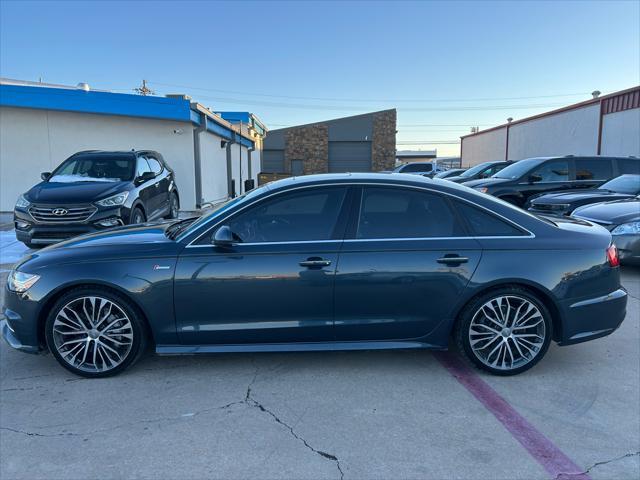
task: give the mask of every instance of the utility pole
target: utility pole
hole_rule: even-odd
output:
[[[148,88],[146,84],[146,80],[142,79],[142,85],[139,87],[134,88],[133,91],[142,96],[153,95],[155,92]]]

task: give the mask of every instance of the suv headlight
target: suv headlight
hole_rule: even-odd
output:
[[[106,198],[96,202],[95,203],[100,206],[105,207],[118,206],[124,204],[128,196],[129,192],[122,192]]]
[[[17,200],[15,207],[18,208],[27,208],[30,206],[30,202],[25,199],[24,195],[20,195]]]
[[[611,232],[612,235],[627,235],[625,234],[640,235],[640,221],[635,221],[637,222],[633,222],[622,224],[614,228]]]
[[[9,275],[7,281],[9,290],[18,293],[24,293],[40,279],[40,275],[31,274],[14,270],[12,270]]]

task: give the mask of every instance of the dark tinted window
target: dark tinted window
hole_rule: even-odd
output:
[[[567,160],[553,160],[544,162],[541,166],[535,169],[531,174],[540,177],[536,181],[543,182],[565,181],[569,179],[569,169]]]
[[[447,201],[440,195],[415,190],[399,188],[369,187],[364,189],[361,203],[360,214],[356,238],[365,239],[388,238],[419,238],[464,236],[465,234]]]
[[[612,161],[606,158],[600,159],[597,158],[585,159],[575,158],[576,174],[576,180],[605,180],[610,179],[613,175]]]
[[[138,157],[137,161],[136,170],[136,177],[140,177],[142,174],[146,172],[150,172],[151,170],[147,161],[146,158],[142,157]]]
[[[151,170],[154,174],[158,175],[162,170],[162,166],[158,160],[152,157],[147,157],[147,160]]]
[[[334,228],[336,224],[346,191],[344,187],[314,189],[302,192],[285,193],[274,198],[265,200],[232,218],[227,224],[234,233],[238,235],[243,242],[250,243],[292,241],[314,241],[331,239]]]
[[[409,164],[403,167],[401,170],[402,173],[421,172],[431,172],[433,168],[432,164],[426,163],[422,164]]]
[[[640,159],[636,158],[629,158],[627,159],[618,159],[618,168],[620,174],[640,174]]]
[[[465,219],[470,227],[471,231],[474,236],[516,236],[523,235],[523,232],[497,217],[479,208],[474,207],[464,202],[460,202],[456,201],[456,207]]]

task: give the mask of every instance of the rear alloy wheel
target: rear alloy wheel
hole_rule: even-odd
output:
[[[137,206],[132,213],[130,219],[130,224],[138,224],[145,223],[146,220],[144,212],[139,208]]]
[[[101,289],[78,289],[65,295],[56,303],[49,316],[45,327],[48,346],[60,364],[72,372],[85,377],[102,377],[117,374],[134,362],[144,350],[145,342],[145,330],[135,311],[126,300]]]
[[[523,372],[534,366],[546,354],[552,335],[552,327],[549,313],[542,302],[524,290],[507,288],[492,292],[479,298],[466,308],[456,330],[456,339],[459,347],[466,357],[480,368],[497,375],[511,375]]]
[[[172,192],[170,195],[169,202],[169,214],[164,218],[169,219],[177,219],[179,214],[179,203],[178,198],[176,194]]]

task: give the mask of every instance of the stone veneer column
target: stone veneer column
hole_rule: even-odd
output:
[[[285,139],[284,166],[286,172],[291,173],[291,160],[303,160],[303,171],[304,175],[328,172],[328,125],[317,124],[308,126],[293,128],[286,132]]]
[[[392,170],[395,166],[396,150],[396,109],[379,112],[374,114],[372,140],[372,171]]]

